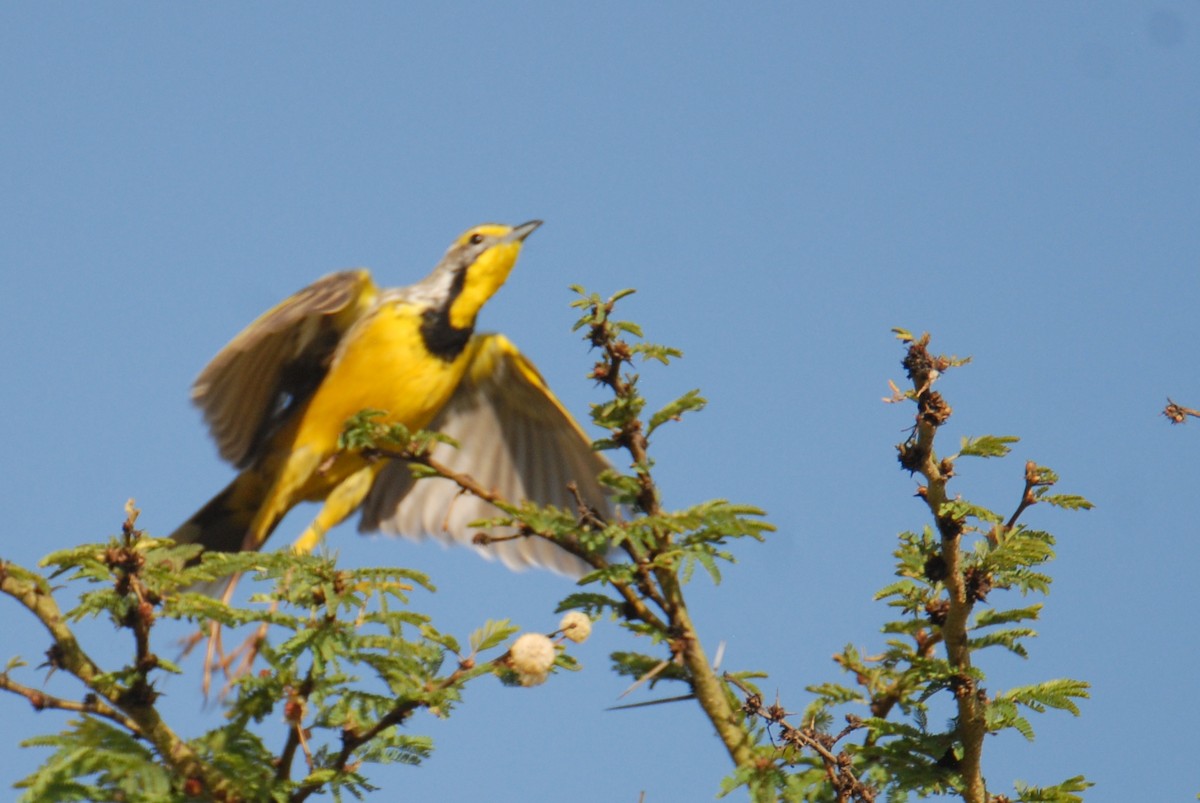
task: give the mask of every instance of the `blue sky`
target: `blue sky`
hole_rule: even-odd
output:
[[[932,331],[935,348],[975,358],[940,383],[956,414],[941,436],[945,453],[965,434],[1021,435],[1013,461],[964,463],[953,490],[1003,510],[1016,504],[1025,459],[1048,465],[1098,506],[1086,515],[1034,509],[1026,519],[1060,537],[1055,585],[1028,660],[985,659],[994,689],[1069,675],[1095,684],[1081,717],[1040,716],[1037,743],[1003,735],[988,742],[985,769],[994,792],[1082,773],[1098,783],[1089,800],[1189,800],[1200,788],[1195,730],[1200,704],[1189,683],[1200,646],[1196,579],[1200,424],[1172,429],[1158,413],[1167,395],[1200,404],[1195,348],[1200,264],[1200,2],[1159,3],[841,4],[425,4],[5,4],[0,10],[0,248],[5,530],[0,556],[30,565],[48,551],[115,533],[125,498],[136,497],[149,530],[165,535],[229,479],[187,398],[192,377],[234,333],[274,302],[332,269],[365,264],[387,285],[420,279],[458,232],[478,222],[544,219],[507,286],[485,310],[480,326],[505,332],[536,361],[566,404],[581,416],[599,396],[586,380],[587,348],[570,333],[569,283],[601,292],[637,287],[625,309],[652,337],[685,350],[677,367],[644,371],[646,391],[658,403],[700,386],[710,408],[655,437],[659,476],[669,506],[720,497],[761,505],[779,530],[764,546],[745,545],[720,588],[697,581],[693,605],[709,648],[726,641],[725,668],[765,670],[790,709],[806,703],[805,685],[839,678],[829,656],[848,642],[878,648],[885,611],[870,595],[889,580],[895,533],[927,522],[893,456],[911,412],[879,401],[902,374],[891,326]],[[611,624],[575,652],[587,668],[531,691],[480,683],[448,722],[419,717],[412,729],[435,737],[438,752],[426,766],[377,774],[386,791],[426,799],[688,800],[711,799],[728,765],[707,724],[687,705],[605,713],[625,684],[607,671],[607,652],[636,646]],[[567,581],[545,574],[512,575],[465,552],[360,537],[348,526],[331,538],[347,563],[406,565],[430,572],[441,591],[416,603],[461,636],[489,617],[509,616],[529,629],[552,630]],[[3,698],[0,785],[30,770],[18,739],[59,728],[62,719]],[[9,603],[5,652],[38,661],[45,639]],[[165,686],[175,716],[201,724],[203,708],[190,679]],[[98,652],[112,639],[104,626],[89,632]]]

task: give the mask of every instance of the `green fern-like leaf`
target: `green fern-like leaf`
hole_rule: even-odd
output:
[[[54,747],[54,752],[37,772],[18,782],[16,786],[27,790],[21,801],[79,801],[119,799],[144,803],[172,799],[170,776],[143,743],[124,731],[95,718],[87,717],[69,722],[66,730],[56,735],[30,738],[21,743],[26,747]]]
[[[1006,610],[988,609],[980,610],[975,616],[973,631],[1002,624],[1007,624],[1024,621],[1037,620],[1043,607],[1041,602],[1027,607]]]
[[[939,511],[939,515],[963,521],[973,519],[991,524],[1003,522],[1003,517],[999,514],[984,507],[970,503],[964,500],[951,500],[942,504]]]
[[[555,612],[559,613],[569,610],[580,610],[595,618],[606,611],[620,610],[624,602],[603,594],[587,592],[578,592],[569,595],[559,602]]]
[[[518,628],[505,618],[501,620],[489,620],[480,628],[471,633],[468,641],[474,654],[497,646],[517,632]]]
[[[1028,652],[1020,640],[1035,637],[1037,632],[1029,628],[1011,628],[1005,630],[993,631],[980,636],[968,639],[968,644],[974,650],[980,650],[996,646],[1001,647],[1023,658],[1028,658]]]
[[[708,402],[699,395],[700,391],[694,388],[651,415],[645,434],[650,435],[661,425],[672,420],[678,420],[684,413],[702,410]]]
[[[1011,452],[1010,444],[1018,442],[1020,438],[1013,436],[994,436],[988,435],[975,438],[964,437],[962,440],[959,455],[986,458],[994,458],[1003,457]]]
[[[1046,494],[1037,496],[1038,501],[1046,503],[1056,507],[1068,510],[1089,510],[1094,507],[1093,503],[1081,496],[1068,494]]]
[[[673,359],[681,358],[684,354],[678,349],[656,344],[639,343],[631,347],[632,352],[641,356],[644,361],[655,360],[665,365]]]
[[[1037,787],[1017,781],[1014,786],[1018,794],[1018,800],[1022,803],[1083,803],[1082,793],[1095,785],[1081,776],[1075,776],[1056,785],[1048,787]]]
[[[1080,713],[1076,700],[1089,698],[1090,683],[1072,679],[1056,679],[1037,684],[1014,688],[997,695],[995,699],[999,701],[1010,701],[1041,713],[1049,708],[1065,710],[1078,717]]]
[[[807,691],[821,698],[822,703],[829,706],[850,703],[863,703],[867,700],[861,691],[834,683],[825,683],[806,687]]]

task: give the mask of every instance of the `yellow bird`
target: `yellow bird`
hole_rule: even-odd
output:
[[[406,288],[379,290],[365,268],[329,274],[262,315],[224,347],[198,376],[192,392],[222,456],[241,470],[234,480],[172,535],[175,540],[221,551],[259,550],[287,512],[303,501],[323,501],[322,509],[294,547],[310,551],[327,531],[363,506],[360,529],[473,544],[471,521],[501,515],[491,504],[458,492],[457,486],[444,478],[413,479],[406,463],[368,459],[338,447],[347,420],[365,408],[387,411],[381,422],[441,431],[458,441],[458,448],[439,443],[432,456],[517,504],[524,499],[571,508],[577,503],[566,486],[574,481],[584,502],[605,511],[609,504],[596,476],[608,466],[529,361],[501,334],[474,334],[477,313],[506,280],[527,237],[542,223],[533,221],[514,227],[489,223],[460,235],[426,279]],[[474,547],[516,570],[533,564],[576,575],[585,567],[582,561],[543,539],[517,538]]]

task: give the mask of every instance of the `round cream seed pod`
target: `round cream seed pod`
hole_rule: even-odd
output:
[[[540,685],[545,682],[548,677],[548,673],[530,674],[522,673],[518,675],[518,681],[522,687],[528,687]]]
[[[583,643],[589,637],[592,626],[591,619],[585,614],[579,611],[570,611],[564,615],[559,625],[559,630],[563,632],[564,637],[576,643]]]
[[[516,639],[510,650],[510,666],[520,675],[544,675],[548,673],[555,660],[556,652],[554,645],[550,638],[540,633],[525,633]]]

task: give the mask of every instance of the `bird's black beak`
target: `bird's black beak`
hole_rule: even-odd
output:
[[[506,239],[510,241],[515,241],[522,242],[536,229],[544,222],[540,220],[532,220],[514,227]]]

